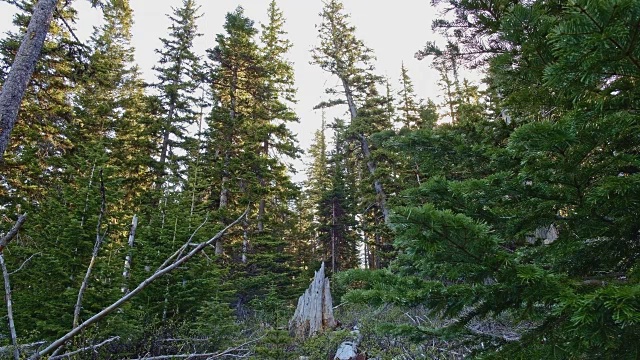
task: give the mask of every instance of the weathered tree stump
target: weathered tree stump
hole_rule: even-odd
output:
[[[324,331],[333,329],[336,325],[336,321],[333,314],[332,299],[330,291],[330,283],[329,279],[325,277],[324,262],[319,271],[315,272],[314,278],[311,284],[304,294],[299,298],[296,310],[292,318],[289,322],[289,331],[293,337],[308,338]]]

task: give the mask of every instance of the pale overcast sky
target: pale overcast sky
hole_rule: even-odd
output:
[[[429,0],[343,0],[345,10],[351,14],[351,22],[357,29],[357,34],[377,55],[377,73],[390,79],[393,85],[397,87],[402,61],[408,69],[419,97],[432,99],[440,103],[436,72],[430,68],[428,61],[419,61],[414,58],[414,53],[423,47],[427,41],[440,40],[431,30],[431,23],[436,14]],[[308,149],[313,133],[320,126],[320,113],[311,109],[324,98],[324,87],[338,83],[336,79],[310,63],[310,49],[318,43],[315,25],[320,22],[321,0],[278,0],[277,2],[287,21],[285,29],[294,46],[288,57],[294,63],[299,101],[296,108],[301,123],[290,126],[297,133],[301,148]],[[134,11],[133,45],[136,51],[136,60],[146,80],[152,81],[154,76],[152,68],[158,57],[154,50],[162,46],[158,37],[167,37],[169,21],[166,15],[171,13],[171,7],[180,7],[182,0],[129,0]],[[269,0],[198,0],[203,15],[198,21],[199,31],[204,35],[195,42],[196,52],[204,56],[205,49],[213,47],[215,35],[222,32],[226,13],[232,11],[239,5],[244,7],[246,15],[255,21],[257,26],[266,20],[266,12]],[[87,0],[75,0],[74,4],[80,13],[76,31],[81,40],[87,39],[94,25],[101,23],[101,15],[97,10],[91,9]],[[14,7],[0,1],[0,35],[10,29]],[[303,174],[298,174],[294,179],[301,180]],[[301,164],[296,164],[297,169],[302,169]]]

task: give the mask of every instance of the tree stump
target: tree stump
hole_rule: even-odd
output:
[[[311,284],[304,294],[299,298],[296,310],[292,318],[289,322],[289,331],[292,336],[303,338],[307,338],[315,335],[321,332],[335,328],[336,322],[333,314],[332,299],[330,291],[330,283],[329,279],[325,277],[325,272],[324,263],[322,263],[320,270],[316,272],[313,280]]]

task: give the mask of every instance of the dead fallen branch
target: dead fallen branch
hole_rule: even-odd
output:
[[[202,359],[207,360],[225,357],[242,358],[247,358],[253,354],[251,350],[245,347],[251,344],[259,341],[266,335],[264,335],[254,339],[243,343],[237,346],[228,348],[222,351],[213,353],[206,353],[196,354],[198,353],[175,355],[165,355],[132,359],[130,360],[156,360],[179,359],[188,359],[193,360]],[[235,353],[237,352],[242,352],[242,354]]]
[[[207,247],[213,244],[224,235],[227,231],[238,223],[247,215],[248,207],[243,214],[207,241],[202,243],[197,247],[193,249],[183,256],[177,258],[171,263],[166,262],[152,275],[140,283],[137,287],[126,294],[112,304],[91,317],[58,339],[53,342],[46,348],[33,354],[29,359],[32,360],[38,359],[54,351],[87,328],[100,320],[118,308],[147,287],[157,279],[177,268],[193,257]]]
[[[120,339],[119,335],[105,340],[95,345],[84,347],[64,354],[53,356],[50,357],[49,360],[55,360],[60,359],[69,358],[74,355],[91,350],[95,350],[109,343]]]

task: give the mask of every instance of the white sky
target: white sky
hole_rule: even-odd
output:
[[[357,34],[367,46],[373,49],[377,57],[376,69],[378,74],[389,78],[397,91],[402,61],[408,69],[419,97],[432,99],[440,103],[436,72],[429,67],[428,61],[417,61],[413,54],[424,46],[426,42],[441,39],[431,31],[431,22],[437,14],[427,0],[343,0],[345,10],[351,14],[351,22],[357,29]],[[312,108],[324,98],[324,87],[336,85],[337,80],[310,63],[310,49],[318,43],[315,25],[320,23],[321,0],[278,0],[278,4],[287,21],[285,29],[294,46],[289,55],[289,60],[294,63],[298,102],[296,110],[301,122],[290,127],[297,134],[300,145],[304,150],[309,147],[314,131],[320,127],[320,113]],[[182,0],[129,0],[134,11],[133,45],[136,51],[136,60],[143,73],[145,80],[152,81],[154,77],[152,67],[159,57],[153,50],[162,47],[159,38],[167,36],[169,21],[166,15],[172,12],[171,7],[180,7]],[[226,13],[232,11],[239,5],[244,7],[246,16],[256,21],[256,26],[266,21],[266,13],[269,0],[199,0],[202,16],[198,21],[199,31],[203,34],[194,45],[197,53],[204,56],[205,49],[213,47],[215,35],[222,32]],[[81,40],[87,39],[95,25],[101,22],[101,12],[91,9],[87,0],[75,0],[74,4],[79,12],[77,34]],[[11,26],[11,20],[15,10],[12,6],[0,1],[0,34],[4,34]],[[303,180],[303,174],[299,173],[293,178],[297,181]],[[296,163],[296,168],[303,170],[302,163]]]

